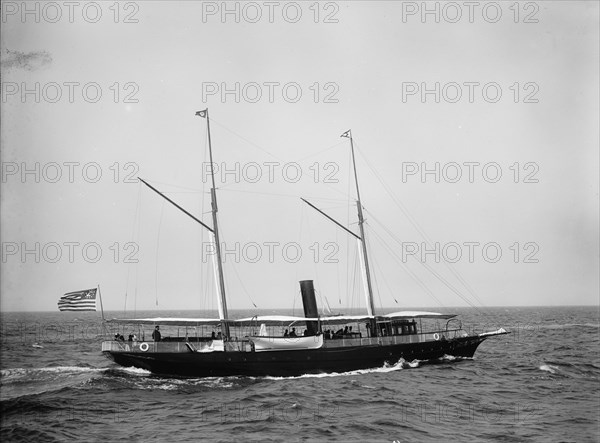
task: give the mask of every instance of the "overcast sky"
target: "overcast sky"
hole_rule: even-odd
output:
[[[349,140],[338,136],[352,128],[378,306],[395,309],[422,307],[598,304],[599,7],[597,2],[480,2],[471,9],[462,3],[428,3],[424,12],[421,2],[226,3],[218,2],[149,2],[118,3],[2,2],[2,192],[1,310],[54,310],[61,294],[100,285],[105,309],[214,309],[216,305],[207,231],[134,179],[140,175],[211,226],[206,121],[193,113],[209,107],[222,235],[228,253],[225,269],[229,308],[299,308],[298,280],[314,279],[321,307],[326,301],[335,312],[365,306],[354,238],[300,201],[303,196],[358,234]]]

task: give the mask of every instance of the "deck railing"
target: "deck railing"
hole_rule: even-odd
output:
[[[102,342],[102,351],[121,352],[143,352],[147,353],[164,352],[189,352],[192,350],[186,342],[148,342],[132,341],[134,342],[111,340],[113,341],[106,341]],[[200,347],[194,342],[195,349]]]
[[[338,338],[325,340],[323,347],[340,347],[357,346],[380,345],[388,345],[414,343],[418,343],[430,341],[448,340],[460,337],[465,336],[466,332],[461,329],[453,329],[434,332],[400,335],[374,337],[360,338]]]
[[[133,342],[112,340],[102,342],[102,351],[119,352],[152,353],[176,353],[225,351],[236,352],[248,352],[252,351],[250,343],[246,340],[237,340],[226,342],[220,340],[197,342],[177,341],[149,342],[131,341]]]
[[[219,340],[198,342],[174,341],[157,342],[123,341],[112,340],[102,342],[102,351],[119,352],[152,353],[176,353],[225,351],[232,352],[253,352],[253,347],[249,340],[234,340],[223,342]],[[377,345],[389,345],[415,343],[453,339],[468,335],[463,329],[454,329],[434,332],[402,335],[358,338],[345,338],[327,339],[323,341],[323,348]]]

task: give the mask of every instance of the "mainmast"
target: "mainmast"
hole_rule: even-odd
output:
[[[373,292],[368,257],[366,240],[364,226],[364,220],[360,195],[359,185],[355,159],[355,155],[351,130],[349,130],[340,136],[349,138],[351,147],[351,151],[353,166],[357,195],[357,201],[358,221],[360,232],[360,237],[359,242],[362,246],[359,250],[361,256],[365,278],[365,293],[367,301],[367,311],[369,316],[374,316],[374,305]],[[375,331],[372,330],[372,334],[375,335]],[[373,321],[372,326],[375,326]]]
[[[197,111],[195,115],[206,118],[207,126],[209,154],[211,179],[212,180],[211,199],[213,226],[212,235],[215,246],[216,258],[214,264],[217,274],[215,279],[218,286],[218,306],[222,329],[225,338],[230,338],[230,333],[229,326],[227,322],[228,316],[223,269],[223,264],[221,254],[221,246],[219,238],[218,221],[217,213],[218,211],[214,171],[214,167],[211,142],[209,114],[208,108],[202,111]]]

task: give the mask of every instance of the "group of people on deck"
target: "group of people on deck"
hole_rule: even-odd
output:
[[[284,337],[297,337],[296,331],[295,327],[294,329],[293,327],[291,331],[288,331],[288,329],[285,329],[284,333]],[[308,335],[308,330],[305,330],[304,335]]]
[[[125,340],[124,336],[118,333],[116,333],[114,337],[115,340],[124,342]],[[138,341],[138,339],[136,335],[134,334],[129,334],[128,339],[127,341],[130,342],[134,341]]]
[[[352,330],[352,326],[345,326],[342,330],[342,328],[334,332],[333,330],[326,330],[324,333],[324,339],[332,339],[353,338],[357,338],[361,337],[361,333],[353,332]]]
[[[298,337],[298,335],[296,332],[296,328],[291,328],[291,332],[287,329],[285,329],[284,333],[284,337]],[[305,336],[309,336],[309,330],[307,329],[305,329],[302,335]]]
[[[323,332],[324,338],[325,339],[359,338],[363,335],[358,332],[353,332],[352,326],[346,326],[336,331],[329,329]],[[152,333],[152,339],[154,342],[158,342],[162,340],[162,338],[159,326],[156,326]],[[291,330],[285,329],[283,337],[298,337],[295,326]],[[216,334],[214,330],[211,335],[212,340],[218,340],[222,339],[222,335],[220,331]],[[123,335],[116,333],[113,340],[125,342],[125,339]],[[139,338],[134,334],[129,334],[128,341],[131,342],[137,342]],[[310,334],[307,328],[302,335],[307,336]]]
[[[362,336],[362,334],[352,331],[352,326],[346,326],[336,331],[330,330],[323,331],[324,339],[331,339],[354,338],[358,338]],[[283,337],[297,337],[296,329],[292,327],[291,331],[285,329]],[[304,337],[305,336],[309,335],[308,329],[303,332]]]
[[[161,335],[159,326],[156,326],[153,332],[152,333],[152,339],[156,342],[161,341]],[[128,342],[136,342],[138,341],[138,337],[133,333],[131,333],[128,337]],[[118,333],[116,333],[113,340],[125,342],[125,340],[124,336]]]

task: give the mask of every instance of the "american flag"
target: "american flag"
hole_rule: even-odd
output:
[[[97,288],[84,290],[75,292],[67,293],[59,299],[58,304],[59,311],[96,311],[96,294]]]

